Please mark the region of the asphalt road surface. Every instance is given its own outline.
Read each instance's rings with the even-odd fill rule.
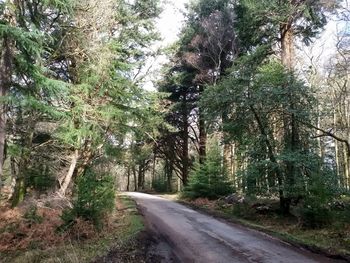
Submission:
[[[210,216],[203,214],[188,208],[175,202],[151,195],[139,193],[128,193],[128,195],[135,199],[149,227],[166,241],[179,262],[190,263],[194,262],[203,263],[244,263],[248,262],[275,263],[279,262],[284,263],[345,262],[339,260],[331,259],[290,245],[277,239],[257,231],[238,225],[223,222]]]

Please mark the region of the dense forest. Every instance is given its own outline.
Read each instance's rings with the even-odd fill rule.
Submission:
[[[215,200],[227,197],[250,200],[268,200],[277,204],[276,213],[286,217],[293,215],[303,227],[318,228],[336,221],[348,221],[350,214],[350,12],[347,1],[336,0],[198,0],[188,3],[185,21],[177,42],[161,50],[154,48],[161,38],[156,26],[164,4],[158,0],[0,0],[0,200],[2,208],[12,210],[29,203],[32,212],[37,213],[33,204],[65,199],[66,204],[60,213],[62,231],[70,229],[78,217],[90,221],[99,228],[115,207],[115,196],[120,191],[179,192],[185,200],[204,198]],[[324,33],[330,22],[337,23],[331,50],[325,50],[315,43]],[[153,77],[149,61],[161,55],[168,58]],[[151,77],[154,90],[144,88]]]

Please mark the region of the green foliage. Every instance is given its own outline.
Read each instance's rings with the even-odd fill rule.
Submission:
[[[154,178],[156,179],[152,180],[152,190],[153,188],[156,192],[163,193],[167,192],[169,191],[167,182],[165,178]]]
[[[26,177],[26,186],[35,190],[39,192],[43,192],[47,190],[52,189],[56,182],[56,180],[49,169],[48,165],[42,164],[44,163],[39,163],[32,167],[29,167],[26,172],[25,179]]]
[[[63,212],[62,217],[65,225],[68,226],[74,224],[74,219],[79,217],[93,222],[96,227],[102,227],[102,219],[113,210],[115,203],[115,196],[114,181],[113,177],[107,174],[98,174],[89,168],[78,180],[72,209],[67,209]]]
[[[240,49],[245,52],[253,50],[256,46],[263,45],[268,45],[273,46],[279,39],[278,35],[280,34],[281,27],[289,24],[292,26],[295,35],[302,38],[305,43],[309,44],[314,37],[320,32],[327,22],[325,12],[334,10],[337,5],[338,0],[323,1],[319,0],[299,2],[273,0],[269,1],[253,0],[242,0],[236,2],[235,9],[237,17],[235,26],[240,44]]]
[[[318,172],[313,172],[311,176],[308,179],[306,192],[303,200],[302,207],[299,208],[299,215],[301,222],[304,227],[311,228],[320,228],[328,225],[332,222],[334,213],[331,209],[331,205],[337,196],[339,198],[339,190],[337,186],[337,180],[335,175],[332,171],[328,170],[322,170]]]
[[[207,154],[205,162],[202,164],[196,163],[194,168],[190,175],[188,185],[184,189],[184,197],[195,198],[202,197],[206,198],[213,199],[229,194],[233,192],[232,184],[228,179],[223,167],[222,162],[222,156],[219,145],[217,140],[214,139],[209,145]]]

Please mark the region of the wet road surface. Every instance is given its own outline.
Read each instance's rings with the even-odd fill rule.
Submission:
[[[149,227],[156,233],[166,240],[172,249],[177,261],[187,263],[246,263],[250,262],[273,263],[287,263],[346,262],[332,259],[292,246],[277,239],[257,231],[249,229],[239,225],[225,223],[212,217],[198,212],[172,201],[151,195],[139,193],[128,193],[128,195],[135,199]]]

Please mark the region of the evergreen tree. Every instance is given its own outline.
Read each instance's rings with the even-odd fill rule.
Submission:
[[[1,77],[2,100],[2,104],[4,108],[3,115],[11,116],[10,122],[15,140],[11,140],[7,142],[10,155],[12,152],[11,163],[18,168],[11,169],[16,180],[16,185],[13,200],[14,205],[23,198],[25,191],[25,176],[24,174],[29,163],[35,124],[38,120],[46,116],[58,114],[47,99],[53,99],[64,85],[54,79],[50,72],[47,71],[45,60],[45,56],[50,52],[51,43],[50,32],[59,23],[61,15],[69,12],[70,6],[70,1],[62,1],[58,2],[54,1],[45,2],[27,1],[5,1],[1,3],[2,8],[0,33],[4,50],[1,60],[4,66],[4,71]],[[6,131],[5,126],[8,130],[10,125],[6,125],[6,118],[2,117],[2,135],[0,136],[4,142],[6,138]],[[1,148],[1,156],[4,152],[4,148]],[[16,151],[11,151],[11,147],[17,149]],[[1,164],[6,160],[2,157]],[[49,11],[53,16],[47,16]]]
[[[207,157],[205,161],[202,165],[199,162],[194,165],[194,169],[192,170],[188,185],[184,189],[184,196],[191,198],[196,198],[200,197],[214,199],[230,194],[233,191],[232,184],[228,179],[227,174],[223,165],[222,160],[222,156],[221,151],[218,140],[214,137],[209,141],[208,146],[208,150]]]
[[[240,152],[246,156],[244,161],[253,164],[244,173],[240,186],[254,193],[257,186],[265,185],[265,190],[269,193],[277,191],[279,195],[282,212],[288,213],[291,199],[300,193],[304,192],[301,181],[307,176],[307,165],[302,162],[310,153],[309,129],[300,123],[310,121],[310,110],[308,102],[313,99],[310,90],[296,78],[293,72],[295,39],[300,38],[307,42],[319,32],[326,22],[324,13],[326,6],[320,1],[254,1],[241,0],[234,5],[237,16],[235,27],[237,37],[239,56],[227,77],[218,87],[213,86],[207,91],[202,105],[208,105],[207,110],[209,118],[218,118],[225,111],[230,122],[224,124],[224,130],[234,138],[240,145]],[[274,62],[270,57],[275,54],[280,56],[280,62]],[[257,137],[248,136],[256,133]]]

